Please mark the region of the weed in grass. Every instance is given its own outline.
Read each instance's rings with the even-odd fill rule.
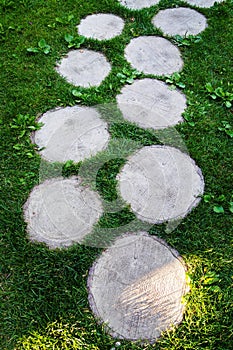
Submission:
[[[233,92],[226,91],[222,86],[219,86],[215,88],[211,83],[207,83],[205,86],[209,96],[214,100],[220,100],[227,108],[231,108],[232,106],[233,96]],[[232,90],[231,86],[228,83],[230,89]]]
[[[69,49],[72,48],[76,48],[76,49],[80,48],[80,47],[85,41],[85,37],[81,36],[74,36],[70,34],[66,33],[64,38],[67,44]]]
[[[14,120],[10,123],[10,127],[13,129],[16,129],[19,133],[18,138],[21,138],[25,136],[29,136],[29,135],[32,131],[39,130],[43,125],[43,123],[39,123],[37,122],[35,117],[27,114],[25,115],[20,114],[16,117],[12,119]]]
[[[39,53],[41,52],[45,54],[46,55],[48,55],[49,54],[51,50],[51,46],[46,43],[45,39],[41,39],[38,43],[38,46],[36,47],[31,47],[27,48],[27,52],[32,53]]]
[[[53,24],[48,24],[48,27],[51,28],[55,28],[59,25],[70,25],[71,23],[75,23],[75,18],[73,14],[71,14],[67,16],[57,17],[55,18],[55,22],[51,23]]]
[[[181,46],[188,47],[192,45],[193,44],[200,43],[202,41],[202,37],[199,35],[195,35],[197,36],[192,35],[184,36],[184,37],[179,35],[175,35],[173,41],[177,46]]]
[[[222,131],[231,138],[233,138],[233,127],[226,121],[222,121],[221,124],[222,122],[222,126],[217,128],[219,129],[217,130]]]
[[[124,66],[121,73],[117,73],[117,78],[119,78],[120,82],[123,84],[132,84],[135,78],[137,78],[141,76],[141,73],[134,69],[129,69],[125,67]]]
[[[13,146],[13,148],[17,153],[19,156],[23,156],[25,155],[29,158],[33,158],[34,154],[35,146],[34,148],[30,141],[26,140],[24,142],[18,143]]]
[[[213,207],[213,211],[218,214],[223,214],[224,212],[224,208],[220,205],[216,205]]]
[[[188,124],[190,126],[194,127],[196,125],[194,121],[193,120],[192,115],[188,114],[190,113],[184,112],[182,116],[183,116],[185,120]]]
[[[76,88],[71,90],[72,95],[75,97],[75,102],[78,103],[89,104],[92,100],[92,102],[95,101],[96,103],[100,102],[101,104],[101,97],[99,96],[100,90],[98,87],[93,87],[93,88],[86,90],[88,89],[80,88]]]
[[[180,73],[179,73],[176,72],[171,75],[165,75],[166,80],[164,81],[169,84],[170,84],[170,89],[173,90],[177,87],[181,89],[183,89],[185,88],[185,84],[181,81],[182,77]]]
[[[62,170],[62,176],[67,177],[71,177],[69,176],[76,175],[77,177],[79,169],[81,166],[81,162],[77,163],[73,163],[75,162],[71,160],[69,160],[63,165]]]
[[[203,197],[205,203],[209,203],[212,207],[213,211],[218,214],[224,214],[225,212],[225,211],[224,207],[228,209],[232,214],[232,203],[231,199],[229,200],[227,200],[226,196],[223,194],[216,196],[212,194],[205,194]],[[233,197],[233,196],[231,197],[232,199]]]
[[[10,124],[10,128],[16,130],[17,134],[16,139],[17,139],[17,143],[13,145],[13,149],[17,151],[18,155],[24,155],[24,154],[29,158],[33,158],[34,154],[34,150],[36,149],[36,146],[32,144],[29,138],[30,133],[33,131],[38,130],[42,127],[42,123],[40,123],[36,122],[35,117],[27,114],[25,115],[19,114]]]

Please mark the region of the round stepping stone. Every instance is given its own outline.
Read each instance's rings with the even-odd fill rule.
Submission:
[[[126,47],[125,52],[125,56],[128,62],[130,62],[133,67],[142,72],[146,74],[162,75],[169,74],[176,72],[181,70],[183,66],[183,62],[178,48],[172,44],[167,40],[163,38],[154,36],[142,36],[137,38],[132,39]]]
[[[188,35],[195,35],[203,31],[207,26],[207,21],[204,15],[201,14],[194,10],[188,8],[184,8],[180,7],[181,8],[168,9],[160,11],[158,13],[152,20],[153,25],[160,28],[165,34],[170,35],[179,35],[183,36]]]
[[[159,3],[160,0],[118,0],[122,5],[130,9],[135,10],[139,10],[143,8],[147,8],[155,5]]]
[[[132,210],[140,220],[151,223],[159,223],[179,219],[185,217],[199,202],[204,190],[204,182],[201,170],[197,167],[192,159],[188,155],[173,147],[167,146],[149,146],[143,148],[130,157],[118,176],[120,193],[124,200],[130,203]]]
[[[27,229],[29,234],[29,238],[33,241],[44,242],[51,248],[59,248],[69,246],[82,240],[84,236],[91,232],[93,226],[101,216],[103,211],[101,201],[98,194],[83,186],[80,183],[76,178],[63,179],[63,178],[49,179],[34,188],[31,193],[24,207],[24,217],[27,224]]]
[[[196,6],[202,8],[208,8],[212,7],[215,3],[219,3],[223,1],[224,0],[185,0],[185,2],[191,5]]]
[[[101,83],[107,76],[110,73],[111,67],[105,56],[101,53],[85,49],[80,50],[73,50],[69,52],[67,56],[62,59],[60,64],[56,68],[59,74],[65,78],[68,82],[76,86],[81,86],[87,88],[93,86],[99,86]]]
[[[111,39],[121,34],[124,27],[124,22],[120,17],[110,14],[96,14],[94,15],[90,15],[81,21],[79,27],[78,25],[78,30],[79,34],[89,38],[91,38],[99,40],[104,40]]]
[[[171,325],[180,323],[182,319],[184,308],[181,302],[182,297],[188,290],[185,280],[185,269],[177,252],[168,247],[166,243],[153,236],[148,235],[144,232],[136,233],[126,234],[116,240],[114,244],[104,252],[90,270],[88,281],[90,306],[96,317],[107,324],[109,333],[113,336],[130,340],[148,340],[153,342],[160,336],[162,331],[169,329]]]
[[[68,160],[72,160],[78,162],[95,155],[98,152],[106,148],[109,140],[110,136],[107,130],[107,124],[100,117],[99,113],[94,108],[74,106],[74,107],[59,108],[46,113],[38,120],[43,124],[42,128],[34,133],[33,141],[43,150],[38,151],[44,159],[51,162],[57,161],[60,162],[65,162]]]
[[[131,122],[134,122],[143,128],[147,128],[160,129],[175,125],[183,120],[181,115],[184,111],[186,107],[186,99],[184,95],[176,90],[170,90],[168,85],[158,80],[152,79],[143,79],[141,80],[135,80],[132,85],[127,85],[121,90],[121,94],[117,96],[118,105],[123,115],[123,117]]]

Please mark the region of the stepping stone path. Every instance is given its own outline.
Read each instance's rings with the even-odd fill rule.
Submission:
[[[75,106],[73,107],[59,108],[55,110],[49,111],[42,116],[38,121],[44,124],[41,129],[36,131],[34,135],[34,141],[42,150],[39,152],[44,159],[51,162],[64,162],[71,160],[78,162],[95,155],[100,151],[107,147],[110,135],[107,130],[107,124],[100,117],[99,113],[93,108]]]
[[[60,64],[58,64],[57,69],[58,73],[64,77],[68,82],[76,86],[81,86],[87,88],[93,86],[99,86],[106,77],[110,73],[111,67],[105,56],[101,53],[85,49],[80,50],[74,50],[70,51],[66,57],[62,59]]]
[[[173,325],[182,321],[184,309],[181,300],[187,289],[185,279],[185,268],[178,254],[159,239],[144,232],[134,233],[130,232],[122,235],[106,250],[102,254],[90,270],[88,281],[90,307],[99,320],[108,324],[108,332],[114,336],[131,340],[148,340],[152,342]],[[153,224],[172,221],[187,215],[199,202],[204,190],[204,181],[201,171],[188,155],[173,147],[156,145],[144,147],[130,157],[118,176],[119,191],[124,199],[131,204],[132,210],[140,220]],[[82,244],[85,236],[89,234],[103,213],[102,201],[97,193],[82,185],[81,179],[72,177],[68,179],[56,178],[47,180],[33,189],[24,207],[24,216],[31,241],[45,242],[51,248],[60,248],[69,246],[74,243]],[[71,159],[76,162],[91,157],[108,146],[109,136],[106,124],[94,108],[73,106],[49,111],[38,120],[44,124],[42,128],[34,133],[33,140],[40,148],[41,157],[50,162],[64,162]],[[117,98],[118,105],[125,119],[138,125],[143,128],[163,129],[182,122],[182,113],[186,107],[186,97],[178,90],[171,91],[164,82],[154,79],[145,78],[124,86]],[[158,36],[141,36],[131,40],[125,49],[125,57],[132,67],[145,74],[161,76],[181,71],[183,66],[183,61],[179,49],[168,40]],[[57,72],[73,85],[88,88],[92,86],[99,86],[111,71],[111,65],[102,53],[84,49],[70,51],[56,67]],[[152,23],[166,34],[171,35],[197,34],[204,30],[207,26],[205,17],[196,11],[186,8],[174,8],[160,11],[154,16]],[[125,23],[120,17],[109,14],[96,14],[88,16],[82,20],[78,27],[79,34],[99,40],[107,40],[121,34]],[[118,0],[121,5],[131,10],[139,10],[158,4],[160,0]],[[199,7],[212,7],[217,0],[186,0],[187,4]]]
[[[175,148],[167,146],[149,146],[143,148],[139,151],[129,158],[118,177],[119,181],[119,188],[122,196],[131,206],[132,211],[143,221],[149,222],[155,224],[182,218],[188,214],[199,202],[204,189],[204,183],[201,171],[190,157]]]
[[[177,72],[181,70],[183,66],[183,61],[181,57],[179,49],[175,45],[171,44],[168,40],[160,37],[152,36],[142,36],[137,38],[132,39],[126,47],[125,52],[125,58],[131,63],[132,67],[146,74],[161,75],[171,74]]]
[[[129,233],[117,239],[113,245],[104,252],[90,270],[88,281],[89,295],[89,301],[91,308],[98,319],[100,319],[107,324],[107,329],[113,336],[132,340],[147,339],[152,342],[162,334],[160,333],[173,324],[177,324],[182,321],[182,316],[184,307],[181,302],[181,298],[186,293],[185,269],[177,252],[168,247],[166,243],[141,231],[140,233]]]
[[[106,40],[111,39],[121,34],[122,31],[124,27],[124,22],[120,17],[110,14],[98,14],[96,15],[92,15],[88,16],[84,19],[83,19],[78,27],[78,30],[79,34],[88,38],[91,38],[99,40]]]
[[[186,8],[175,8],[173,9],[168,9],[160,11],[158,13],[152,20],[153,26],[160,28],[163,32],[165,34],[173,36],[174,35],[179,35],[183,36],[188,35],[196,35],[203,31],[207,25],[206,17],[194,10]]]
[[[143,128],[161,129],[169,126],[173,126],[183,121],[182,114],[186,107],[186,99],[184,95],[177,90],[171,90],[168,85],[161,81],[154,79],[147,79],[135,80],[133,84],[124,86],[120,95],[117,96],[117,103],[125,119],[131,122],[135,122],[139,126]]]
[[[47,180],[34,188],[29,197],[24,207],[24,215],[25,221],[29,224],[27,226],[29,237],[32,241],[45,242],[51,248],[57,248],[66,247],[78,242],[81,242],[84,237],[91,232],[93,226],[99,219],[103,212],[101,200],[96,192],[91,191],[89,188],[82,186],[80,180],[73,178],[66,179],[60,178]]]

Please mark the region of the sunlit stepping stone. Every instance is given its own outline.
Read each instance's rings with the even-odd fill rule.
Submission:
[[[158,4],[160,0],[118,0],[122,5],[130,9],[135,10],[139,10],[143,8],[147,8],[152,6]]]
[[[170,90],[168,85],[161,81],[154,79],[143,79],[141,80],[137,80],[131,85],[125,85],[121,91],[121,94],[117,96],[117,102],[124,118],[131,122],[134,122],[143,128],[147,128],[160,129],[175,125],[183,121],[182,114],[186,107],[186,98],[182,93],[176,90]]]
[[[41,129],[36,131],[32,140],[42,149],[39,152],[44,159],[51,162],[57,161],[64,162],[68,160],[72,160],[78,162],[94,155],[107,147],[110,136],[107,130],[107,123],[102,120],[98,112],[94,108],[76,106],[72,107],[59,108],[45,113],[38,121],[44,124]]]
[[[179,49],[169,41],[161,37],[153,36],[143,36],[136,38],[132,39],[126,47],[125,52],[125,56],[127,60],[133,67],[142,72],[146,74],[160,75],[171,74],[179,71],[183,68],[183,63]]]
[[[188,290],[185,279],[185,268],[177,252],[168,247],[166,243],[144,232],[136,233],[126,234],[116,240],[114,244],[104,252],[90,270],[88,281],[90,306],[97,319],[105,323],[108,331],[113,336],[130,340],[148,340],[152,342],[156,340],[161,334],[161,332],[169,329],[171,325],[176,325],[182,321],[184,307],[181,300],[183,296]]]
[[[111,71],[111,66],[110,64],[102,53],[97,52],[85,49],[78,50],[73,50],[68,53],[66,57],[63,58],[56,68],[59,74],[65,78],[68,82],[76,86],[81,86],[87,88],[93,86],[99,86]]]
[[[79,34],[88,38],[91,38],[99,40],[104,40],[111,39],[121,34],[124,27],[124,22],[120,17],[110,14],[93,14],[95,15],[90,15],[81,21],[78,27],[78,30]]]
[[[152,19],[153,26],[160,28],[163,32],[168,35],[179,35],[183,36],[190,35],[196,35],[204,30],[207,26],[207,21],[205,16],[194,10],[187,8],[183,8],[179,7],[181,8],[176,8],[163,10],[159,11],[157,15]]]
[[[196,6],[202,8],[208,8],[212,7],[215,3],[219,3],[223,1],[224,0],[185,0],[185,2],[191,5]]]
[[[47,180],[34,188],[31,193],[24,207],[24,217],[27,224],[27,229],[30,240],[46,243],[50,248],[59,248],[69,246],[75,243],[81,242],[84,237],[91,232],[93,226],[98,220],[102,214],[103,210],[101,201],[97,193],[93,192],[88,188],[81,185],[79,180],[72,178],[66,179],[59,178]]]
[[[173,220],[177,220],[186,216],[199,202],[204,190],[204,181],[201,171],[194,162],[188,155],[173,147],[167,146],[149,146],[143,148],[130,157],[118,176],[120,193],[124,200],[130,204],[132,210],[140,220],[151,223],[160,223]]]

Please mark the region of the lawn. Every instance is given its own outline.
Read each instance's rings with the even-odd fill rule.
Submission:
[[[58,106],[71,106],[78,104],[90,106],[112,104],[123,85],[135,77],[135,73],[124,58],[124,48],[131,38],[143,35],[161,35],[160,31],[151,25],[151,19],[158,10],[185,4],[181,1],[161,0],[159,5],[138,12],[125,9],[113,0],[85,1],[63,0],[0,0],[0,162],[1,166],[0,223],[0,344],[1,350],[84,349],[151,349],[181,350],[191,349],[232,350],[233,328],[233,278],[232,267],[233,238],[232,221],[233,205],[232,172],[233,111],[231,104],[233,89],[233,70],[232,59],[233,37],[233,3],[228,0],[209,9],[198,10],[208,18],[208,28],[197,37],[183,40],[178,37],[173,42],[181,49],[184,65],[182,72],[170,79],[174,84],[183,88],[188,100],[188,107],[184,115],[185,121],[176,128],[191,156],[202,170],[205,181],[205,194],[200,204],[173,230],[166,230],[166,225],[154,225],[149,232],[160,237],[181,254],[187,266],[190,291],[185,297],[186,309],[183,322],[176,328],[164,334],[155,345],[134,343],[120,340],[120,345],[107,334],[102,326],[98,325],[89,308],[86,284],[89,269],[101,252],[101,248],[78,245],[62,250],[49,250],[45,245],[32,243],[28,240],[22,208],[34,186],[40,181],[42,165],[41,160],[29,138],[31,130],[37,127],[36,118],[43,113]],[[85,40],[81,47],[100,51],[105,54],[112,66],[112,71],[99,88],[75,88],[58,75],[54,68],[55,64],[69,50],[68,45],[78,47],[80,43],[76,28],[82,18],[89,14],[101,12],[117,14],[125,20],[125,28],[122,35],[110,41]],[[146,131],[112,116],[106,115],[112,139],[139,141],[143,145],[159,144],[161,137],[156,132]],[[98,171],[96,187],[102,197],[110,201],[116,199],[116,176],[128,153],[123,149]],[[105,213],[99,225],[103,227],[122,227],[135,217],[127,206],[118,213],[114,214]],[[62,167],[63,176],[78,174],[79,166],[70,162]],[[56,169],[59,165],[53,164],[49,172],[56,175]]]

